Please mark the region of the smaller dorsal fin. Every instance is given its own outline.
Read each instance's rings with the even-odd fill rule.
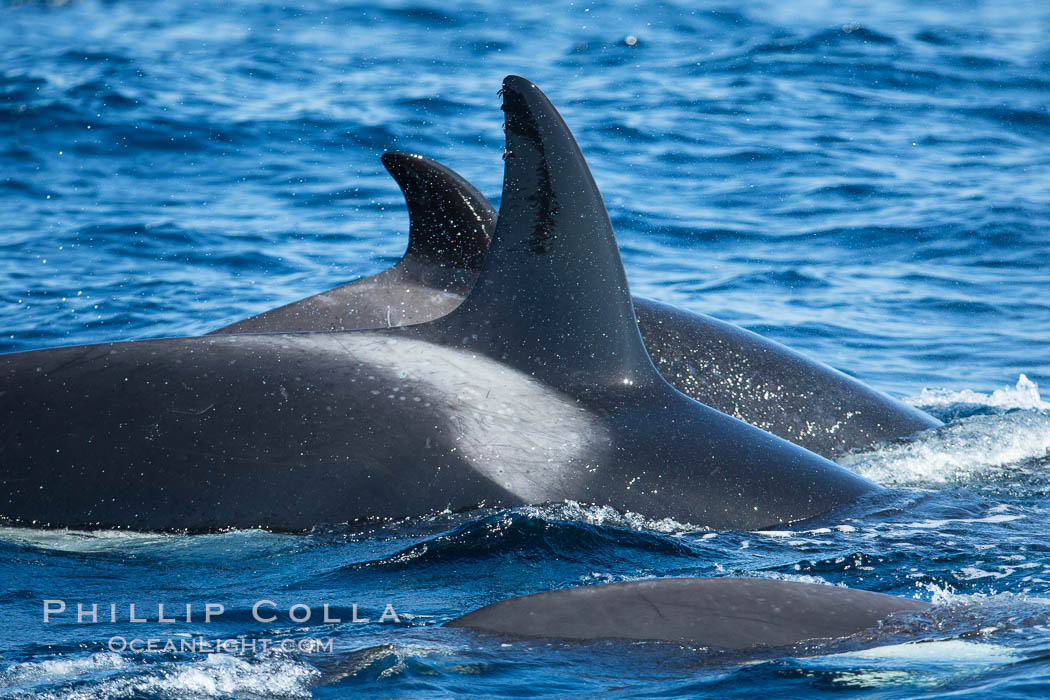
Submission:
[[[398,152],[387,152],[382,157],[382,162],[401,188],[410,216],[409,245],[405,256],[408,260],[426,264],[475,270],[481,266],[496,217],[496,212],[482,194],[455,172],[439,163],[420,155]]]
[[[477,281],[464,302],[453,313],[428,325],[448,342],[466,346],[558,384],[638,384],[663,383],[649,359],[641,338],[612,228],[599,192],[575,140],[557,111],[539,89],[524,78],[509,76],[502,85],[506,138],[504,189],[497,223]]]

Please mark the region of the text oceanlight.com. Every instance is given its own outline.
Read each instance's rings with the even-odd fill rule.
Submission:
[[[115,652],[129,651],[135,653],[189,653],[206,654],[215,653],[238,654],[252,654],[265,652],[269,650],[278,650],[289,653],[331,653],[334,649],[334,640],[330,638],[314,638],[284,639],[241,637],[222,639],[208,639],[203,637],[179,634],[165,638],[129,638],[118,635],[111,637],[106,644],[109,650]]]

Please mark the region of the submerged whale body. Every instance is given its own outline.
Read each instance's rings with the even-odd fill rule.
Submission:
[[[582,155],[559,114],[535,86],[513,75],[503,83],[507,152],[503,198],[492,240],[469,295],[450,314],[422,324],[368,330],[220,335],[70,347],[0,356],[0,518],[46,526],[192,530],[259,526],[286,531],[376,517],[412,516],[440,510],[577,500],[719,528],[755,528],[813,517],[881,489],[819,456],[696,402],[671,387],[656,371],[643,345],[608,216]]]
[[[750,650],[788,646],[810,641],[842,639],[879,626],[893,615],[921,613],[931,607],[920,601],[847,588],[776,580],[723,578],[711,579],[689,579],[673,578],[618,583],[570,588],[518,597],[495,603],[453,620],[446,626],[467,628],[498,635],[529,638],[551,638],[581,641],[601,639],[639,640],[687,643],[733,650]]]
[[[714,318],[635,296],[632,301],[645,346],[658,371],[678,390],[696,400],[828,458],[941,425],[936,419],[869,387],[855,379],[752,332]],[[483,259],[497,214],[482,194],[444,165],[417,155],[387,152],[382,160],[403,190],[410,216],[409,246],[404,258],[388,270],[221,328],[213,333],[276,332],[386,327],[437,319],[455,309],[471,288]]]

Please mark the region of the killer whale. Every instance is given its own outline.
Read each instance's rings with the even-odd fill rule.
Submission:
[[[931,606],[921,601],[848,588],[777,580],[734,578],[668,578],[576,587],[528,595],[497,602],[452,620],[445,626],[464,628],[497,635],[524,638],[550,638],[579,641],[610,639],[686,643],[731,650],[754,650],[850,637],[884,624],[891,617],[925,612]]]
[[[230,333],[341,330],[409,325],[439,318],[458,306],[476,278],[498,215],[486,198],[457,173],[435,161],[413,154],[390,152],[382,155],[382,162],[400,186],[410,213],[409,245],[404,255],[394,266],[379,273],[223,327],[211,333]]]
[[[653,367],[641,338],[608,215],[579,148],[560,116],[537,87],[512,75],[502,84],[507,146],[503,199],[492,240],[471,291],[451,313],[423,324],[354,331],[232,334],[103,344],[0,355],[0,517],[18,524],[195,531],[247,526],[296,531],[324,524],[472,508],[480,504],[507,506],[571,499],[718,528],[754,528],[807,519],[882,489],[813,453],[692,400],[671,387]]]
[[[894,399],[841,372],[757,334],[706,315],[686,311],[651,299],[633,296],[634,309],[646,348],[658,371],[681,392],[702,403],[829,458],[942,425],[936,418]],[[395,152],[384,154],[383,162],[403,190],[410,217],[409,245],[404,258],[388,270],[226,326],[212,333],[271,332],[387,327],[441,318],[457,306],[469,291],[480,268],[497,214],[484,196],[453,170],[422,156]]]

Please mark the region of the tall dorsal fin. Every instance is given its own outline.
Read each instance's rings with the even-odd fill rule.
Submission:
[[[599,191],[569,129],[550,102],[537,87],[519,76],[506,77],[502,91],[506,135],[505,176],[499,217],[478,279],[464,302],[454,312],[430,325],[448,341],[464,345],[558,384],[647,384],[661,381],[642,343],[612,228]]]
[[[496,212],[483,195],[458,174],[441,164],[420,155],[389,151],[382,156],[382,162],[401,188],[410,216],[409,243],[405,258],[427,264],[476,270],[481,266],[496,219]]]

